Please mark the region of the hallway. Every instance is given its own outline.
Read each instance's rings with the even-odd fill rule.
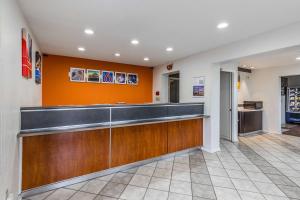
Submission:
[[[239,144],[235,144],[225,141],[221,141],[221,152],[213,154],[199,151],[173,157],[146,165],[141,167],[99,178],[86,182],[80,183],[64,188],[27,198],[27,200],[40,200],[44,199],[49,200],[90,200],[94,199],[98,200],[127,199],[140,199],[201,200],[207,199],[230,200],[261,200],[300,199],[300,138],[287,135],[263,134],[240,138]]]

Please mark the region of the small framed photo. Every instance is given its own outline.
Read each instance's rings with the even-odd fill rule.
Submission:
[[[81,68],[75,68],[71,67],[70,70],[70,81],[77,82],[85,82],[85,69]]]
[[[115,72],[115,83],[118,84],[126,84],[126,73],[122,72]]]
[[[204,95],[204,85],[194,85],[193,88],[193,97],[203,97]]]
[[[87,69],[87,73],[86,74],[87,78],[87,82],[99,83],[100,81],[101,76],[100,75],[100,70]]]
[[[114,72],[110,71],[102,71],[102,83],[114,83]]]
[[[137,85],[138,83],[138,75],[134,73],[127,73],[127,83],[133,85]]]
[[[197,77],[193,77],[193,86],[192,84],[193,92],[193,97],[204,97],[205,91],[205,78],[204,76],[201,76]]]

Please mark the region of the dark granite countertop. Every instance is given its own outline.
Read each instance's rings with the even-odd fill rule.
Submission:
[[[181,103],[177,104],[114,104],[82,106],[69,106],[47,107],[27,107],[21,108],[21,125],[20,136],[23,136],[48,134],[55,133],[97,129],[139,125],[140,124],[146,124],[193,119],[198,118],[204,118],[209,117],[204,114],[204,103]]]
[[[21,113],[22,111],[35,110],[42,110],[61,109],[73,109],[98,108],[102,108],[121,107],[132,107],[151,106],[176,106],[185,105],[198,104],[202,105],[205,103],[201,102],[186,102],[184,103],[154,103],[136,104],[101,104],[83,105],[71,105],[53,106],[47,106],[29,107],[21,107]]]

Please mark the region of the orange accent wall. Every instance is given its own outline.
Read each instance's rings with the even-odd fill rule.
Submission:
[[[43,106],[66,105],[78,105],[101,104],[113,104],[118,102],[133,103],[152,103],[152,91],[153,69],[149,67],[136,66],[132,65],[99,61],[79,58],[51,55],[43,56],[42,81],[42,100]],[[71,82],[68,74],[71,67],[78,67],[88,69],[110,70],[117,72],[138,73],[139,81],[138,85],[127,85],[100,83],[90,83],[86,82],[82,83],[75,82]]]

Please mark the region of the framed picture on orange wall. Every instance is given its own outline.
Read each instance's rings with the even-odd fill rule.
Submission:
[[[87,79],[87,82],[99,83],[100,81],[100,70],[87,69],[86,75]]]
[[[102,71],[102,83],[114,83],[114,72],[112,71]]]
[[[138,83],[138,74],[132,73],[127,73],[127,83],[131,85],[137,85]]]
[[[126,84],[126,73],[122,72],[115,72],[115,83],[118,84]]]
[[[77,68],[71,67],[70,70],[69,74],[70,78],[70,81],[75,82],[85,82],[85,69],[81,68]]]

